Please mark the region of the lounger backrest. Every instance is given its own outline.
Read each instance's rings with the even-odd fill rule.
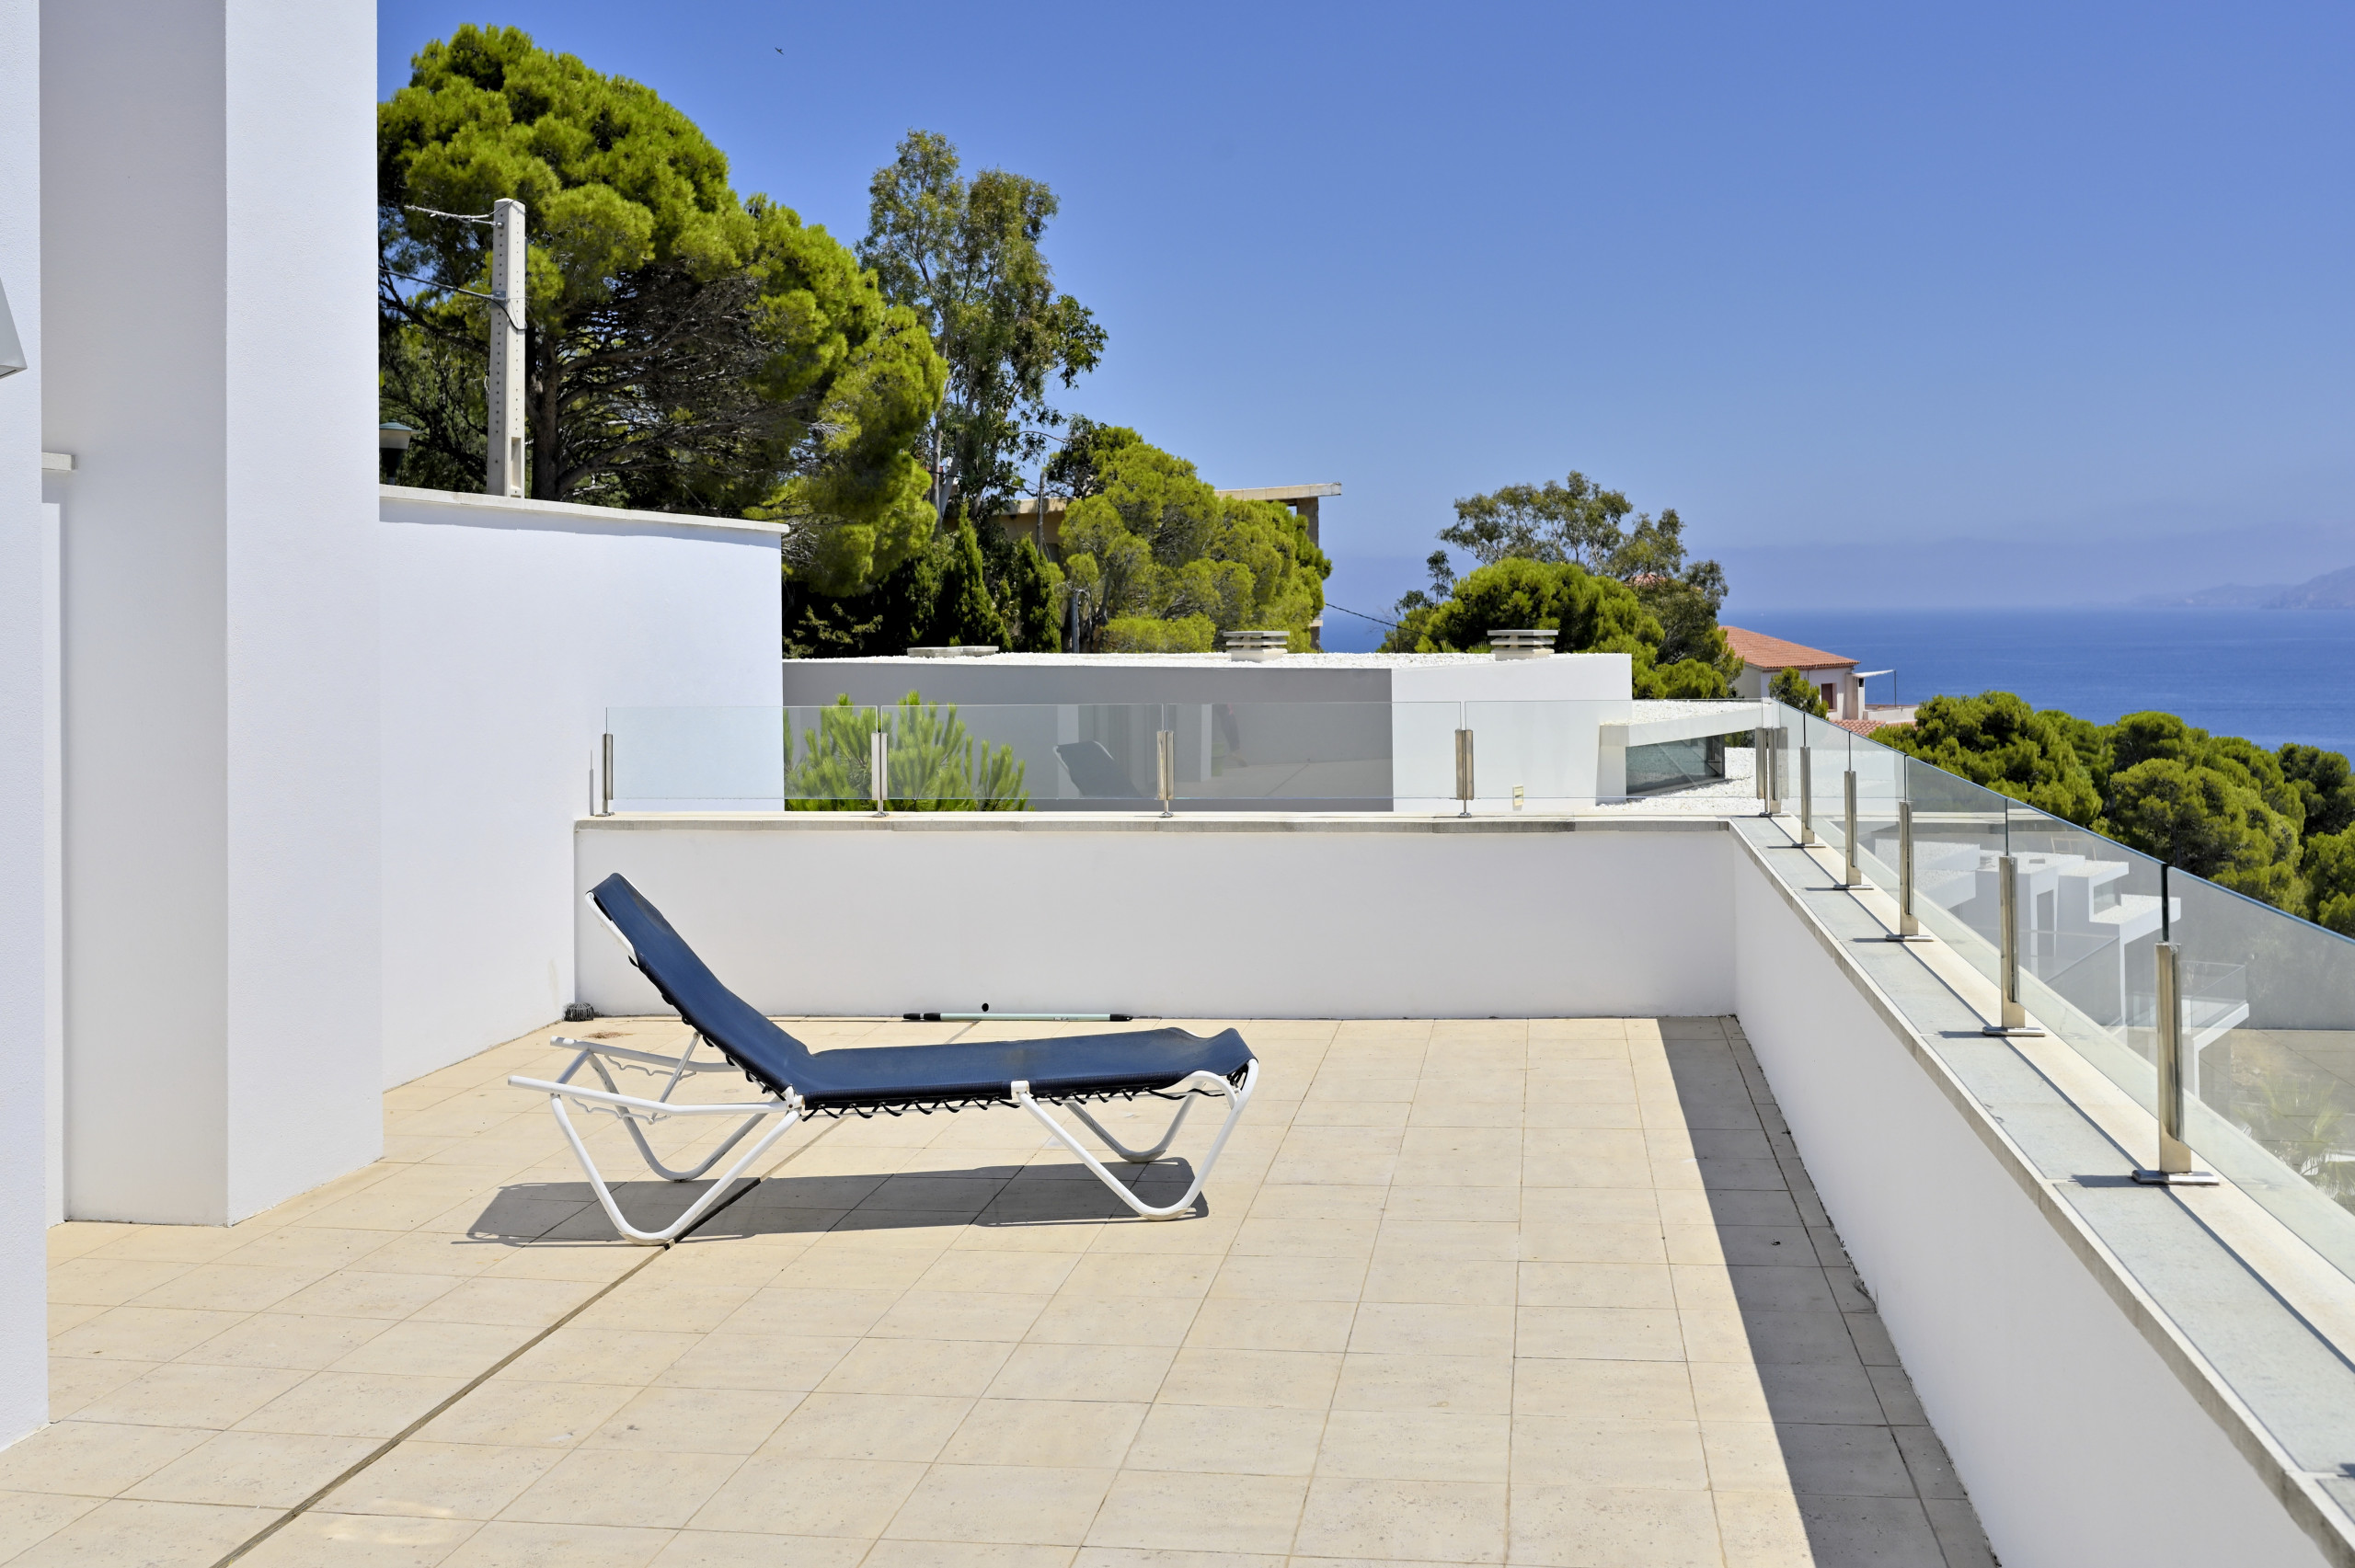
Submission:
[[[618,872],[603,880],[591,893],[597,906],[630,944],[638,968],[684,1021],[757,1081],[780,1091],[795,1087],[810,1057],[807,1049],[722,984],[658,910]]]
[[[1109,751],[1099,741],[1086,740],[1060,744],[1055,749],[1075,787],[1087,798],[1143,799],[1144,795],[1127,775]]]

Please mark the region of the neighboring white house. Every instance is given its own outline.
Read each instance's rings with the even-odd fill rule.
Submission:
[[[1859,720],[1867,717],[1855,659],[1736,626],[1720,625],[1731,649],[1744,660],[1747,668],[1733,682],[1737,697],[1763,698],[1779,670],[1793,668],[1821,691],[1833,720]]]

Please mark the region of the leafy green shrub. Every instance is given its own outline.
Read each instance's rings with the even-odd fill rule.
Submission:
[[[1989,692],[1975,697],[1936,697],[1919,704],[1914,723],[1875,729],[1872,739],[2071,822],[2101,830],[2102,797],[2063,728],[2011,692]]]
[[[2218,768],[2154,755],[2111,776],[2105,829],[2122,843],[2251,897],[2295,911],[2304,906],[2304,890],[2300,879],[2297,822],[2271,807],[2258,791]]]
[[[787,810],[858,810],[873,807],[873,781],[869,764],[869,738],[880,728],[890,733],[889,780],[891,809],[913,811],[1026,810],[1025,766],[1008,746],[992,746],[973,740],[952,705],[926,704],[913,691],[890,711],[854,706],[846,694],[819,713],[819,724],[803,731],[797,761],[788,725],[785,805]]]

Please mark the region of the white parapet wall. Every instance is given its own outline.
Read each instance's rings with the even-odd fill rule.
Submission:
[[[1821,865],[1787,847],[1752,853],[1732,831],[1736,1009],[1815,1185],[2005,1568],[2198,1568],[2232,1562],[2280,1568],[2355,1559],[2326,1526],[2215,1373],[2186,1353],[2149,1299],[2023,1157],[2007,1132],[2080,1120],[2050,1084],[2019,1068],[2020,1095],[1998,1118],[1960,1086],[1919,1030],[1846,955],[1877,932],[1831,931],[1809,910],[1808,895],[1824,896]],[[2239,1288],[2258,1300],[2244,1336],[2282,1335],[2285,1354],[2311,1354],[2292,1313],[2268,1299],[2226,1250],[2170,1244],[2165,1272],[2178,1290]],[[2109,1184],[2162,1218],[2174,1200],[2125,1181],[2128,1160],[2095,1135],[2074,1181]],[[1977,1018],[1962,1008],[1944,1040],[2007,1053],[1976,1038]],[[1951,1006],[1955,998],[1931,981],[1924,993]]]
[[[771,706],[782,617],[775,526],[383,486],[379,505],[379,598],[383,625],[384,1083],[402,1082],[557,1018],[574,995],[569,823],[589,807],[608,706]]]
[[[1172,1016],[1445,1017],[1719,1013],[1730,1010],[1728,865],[1716,823],[1584,824],[1577,830],[1522,831],[1516,822],[1249,817],[1175,818],[811,813],[764,818],[614,818],[580,822],[575,840],[580,889],[619,870],[666,912],[721,974],[766,1012],[890,1015],[922,1010],[1102,1011]],[[584,912],[578,936],[580,997],[606,1013],[657,1011],[661,1001]]]

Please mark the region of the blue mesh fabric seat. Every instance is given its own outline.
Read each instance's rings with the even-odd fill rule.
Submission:
[[[1231,1028],[1207,1038],[1172,1028],[1023,1040],[812,1051],[726,987],[651,902],[617,873],[592,889],[588,899],[638,968],[695,1033],[697,1042],[678,1059],[586,1041],[560,1040],[579,1054],[553,1082],[515,1076],[510,1083],[548,1092],[552,1108],[616,1229],[633,1240],[668,1242],[698,1219],[752,1160],[800,1116],[1018,1104],[1028,1110],[1143,1219],[1170,1219],[1189,1210],[1256,1083],[1257,1061],[1240,1035]],[[659,1231],[638,1230],[625,1220],[568,1115],[567,1103],[620,1115],[651,1169],[674,1182],[699,1178],[766,1117],[779,1121],[672,1225]],[[1042,1106],[1064,1104],[1123,1161],[1146,1164],[1168,1150],[1198,1095],[1225,1098],[1229,1116],[1183,1197],[1176,1205],[1147,1206]],[[671,1116],[748,1114],[744,1124],[699,1166],[673,1172],[654,1155],[641,1125]],[[1086,1101],[1154,1095],[1179,1103],[1166,1134],[1149,1150],[1130,1150],[1107,1132],[1086,1108]],[[740,1070],[770,1097],[764,1102],[718,1106],[671,1102],[669,1096],[686,1077],[724,1068]],[[610,1064],[668,1070],[671,1081],[654,1100],[620,1094]],[[572,1082],[585,1065],[604,1083],[601,1092]],[[695,1061],[695,1051],[707,1043],[719,1061]]]

